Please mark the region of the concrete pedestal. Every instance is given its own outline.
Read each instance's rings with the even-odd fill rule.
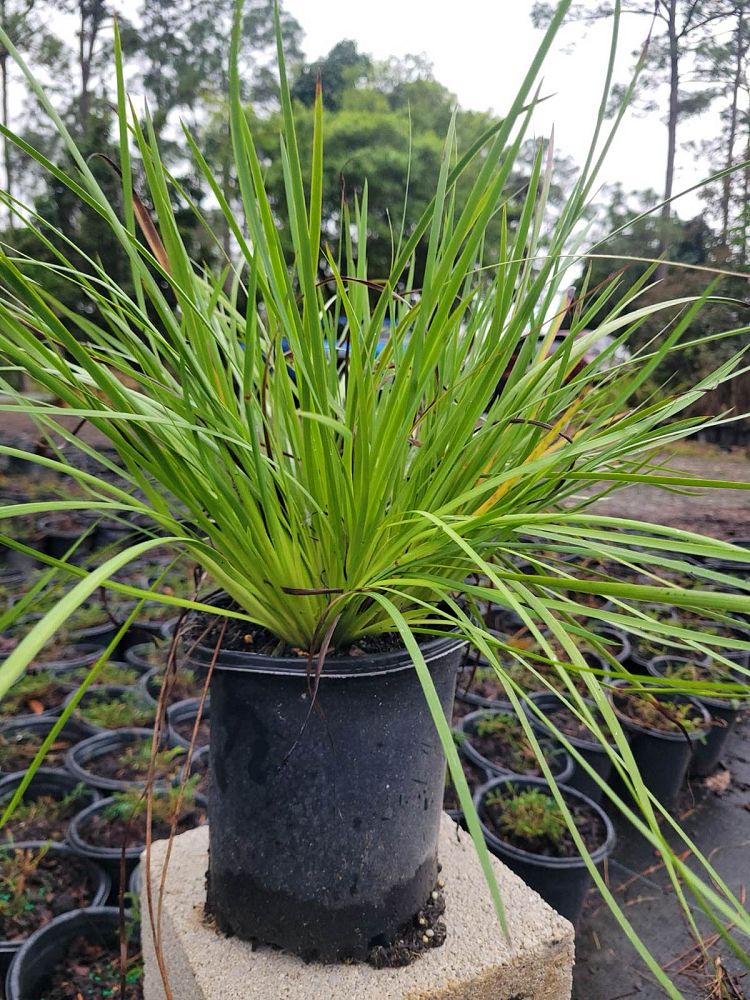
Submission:
[[[255,949],[236,939],[223,937],[204,923],[203,911],[209,830],[203,827],[176,837],[168,867],[161,919],[161,950],[174,1000],[570,1000],[574,947],[574,929],[499,861],[493,862],[508,916],[510,943],[502,936],[470,837],[444,815],[439,852],[445,884],[447,939],[442,947],[430,950],[407,968],[376,970],[366,965],[310,965],[293,956],[264,946]],[[144,879],[142,906],[142,934],[145,963],[145,1000],[165,1000],[150,929]],[[157,909],[158,886],[167,842],[159,842],[152,847],[154,913]]]

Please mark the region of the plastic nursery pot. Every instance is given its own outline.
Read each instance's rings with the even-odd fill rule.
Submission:
[[[592,878],[581,857],[554,857],[526,850],[499,837],[490,825],[487,808],[487,796],[494,792],[513,794],[533,789],[549,792],[549,786],[543,779],[523,777],[507,776],[494,779],[475,792],[475,803],[488,849],[506,864],[559,913],[575,924],[579,917]],[[613,852],[616,841],[614,828],[608,816],[599,805],[586,795],[569,787],[559,785],[567,806],[572,810],[580,809],[594,818],[600,832],[597,844],[589,846],[589,852],[595,864],[599,865]]]
[[[66,648],[64,656],[48,661],[41,660],[37,658],[32,665],[34,669],[43,669],[61,676],[67,670],[91,665],[101,656],[102,648],[96,645],[88,643],[71,643]],[[45,650],[41,650],[42,656]]]
[[[632,657],[632,645],[627,635],[619,629],[611,625],[596,623],[591,626],[591,631],[603,639],[602,647],[620,664],[624,663]],[[609,663],[607,659],[596,654],[601,661],[605,670]]]
[[[611,759],[605,747],[591,734],[576,733],[572,734],[565,733],[566,739],[576,749],[599,776],[606,782],[609,777],[612,766]],[[602,799],[602,789],[594,778],[573,758],[574,771],[567,781],[568,786],[582,793],[596,803]],[[564,704],[558,696],[552,693],[538,693],[531,696],[534,703],[547,715],[564,709]],[[532,726],[537,732],[549,739],[555,739],[553,731],[536,715],[530,706],[523,705]]]
[[[188,748],[191,744],[193,727],[199,711],[200,699],[194,698],[175,703],[167,709],[167,719],[169,727],[169,735],[174,744]],[[203,706],[199,728],[195,744],[196,749],[208,746],[210,735],[210,699],[207,698]]]
[[[94,551],[95,541],[95,536],[85,518],[76,518],[72,512],[51,514],[38,520],[38,526],[42,539],[41,549],[44,553],[57,559],[63,559],[75,543],[85,534],[86,535],[67,560],[77,565]]]
[[[86,707],[102,702],[113,703],[117,701],[125,705],[125,709],[131,706],[143,711],[146,717],[140,720],[138,728],[152,728],[155,721],[155,709],[153,704],[144,697],[141,688],[115,685],[93,685],[86,690],[72,716],[84,730],[87,737],[106,732],[134,728],[132,719],[127,721],[122,726],[115,724],[105,727],[89,720],[86,716]],[[66,706],[75,696],[77,691],[72,691],[66,700]]]
[[[483,656],[475,649],[468,649],[463,657],[457,681],[456,701],[471,706],[475,709],[479,708],[501,710],[508,704],[504,698],[488,697],[477,693],[469,688],[474,678],[475,671],[488,668],[489,664]],[[501,638],[501,633],[496,630],[488,629],[493,634]],[[502,686],[498,679],[498,687]]]
[[[55,719],[33,715],[24,717],[18,717],[0,727],[0,758],[3,762],[0,772],[0,776],[23,770],[33,758],[32,751],[38,748],[46,737],[55,723]],[[43,762],[46,767],[64,767],[65,751],[88,736],[87,731],[73,719],[69,719],[64,725],[59,735],[48,752]],[[24,746],[30,746],[28,753],[23,753]],[[12,755],[17,751],[16,758]]]
[[[463,717],[458,728],[467,737],[458,743],[460,752],[470,761],[479,767],[484,769],[491,778],[511,774],[517,774],[527,776],[542,776],[540,767],[536,758],[529,762],[525,770],[504,766],[482,754],[475,745],[477,738],[477,727],[482,721],[504,716],[508,717],[517,723],[521,736],[525,739],[515,712],[509,703],[503,710],[480,710]],[[558,744],[547,737],[541,736],[540,743],[555,779],[561,783],[567,783],[574,773],[574,763],[569,754]]]
[[[97,772],[97,762],[104,758],[125,750],[134,744],[144,743],[151,747],[152,730],[141,728],[132,728],[104,732],[90,737],[70,749],[66,757],[66,767],[77,779],[105,792],[124,791],[137,787],[144,787],[146,783],[146,775],[139,779],[122,779],[108,776]],[[157,789],[163,789],[171,784],[171,778],[156,779],[152,786]],[[161,749],[169,748],[169,742],[165,737],[161,744]]]
[[[46,857],[54,857],[63,860],[69,859],[85,874],[86,878],[90,906],[100,906],[105,903],[110,891],[111,881],[109,875],[98,865],[89,859],[81,856],[68,845],[41,841],[24,841],[16,843],[0,845],[0,867],[9,852],[19,850],[31,850],[44,851]],[[16,938],[0,940],[0,973],[5,977],[12,959],[31,935],[27,934]],[[55,916],[68,912],[74,912],[75,900],[70,896],[56,894],[53,905],[57,912]],[[32,933],[39,929],[34,927]]]
[[[699,740],[705,739],[710,729],[711,717],[707,710],[692,699],[676,696],[659,695],[658,700],[664,703],[690,703],[694,710],[691,716],[701,723],[700,728],[686,731],[654,728],[632,718],[624,710],[626,697],[617,690],[627,685],[628,681],[618,681],[609,695],[615,712],[628,735],[630,747],[644,784],[665,808],[672,808],[685,779],[690,762]],[[628,794],[618,774],[615,782],[621,794]]]
[[[68,956],[75,941],[82,937],[87,941],[113,947],[113,956],[118,956],[122,915],[117,907],[96,906],[82,909],[56,918],[32,935],[18,951],[7,974],[5,995],[7,1000],[28,1000],[42,996],[49,987],[50,978],[56,966]],[[131,941],[130,947],[137,951],[139,947],[138,941]],[[126,911],[124,915],[127,920],[130,914]]]
[[[224,650],[217,657],[211,682],[210,837],[207,907],[221,929],[242,938],[280,946],[309,960],[365,959],[371,947],[392,942],[399,928],[419,911],[434,889],[437,877],[437,845],[444,790],[445,760],[413,663],[404,648],[378,654],[328,658],[321,676],[317,698],[318,711],[311,711],[305,658],[281,658]],[[463,643],[451,637],[427,641],[421,647],[446,717],[450,711]],[[193,662],[208,666],[215,654],[213,645],[194,648]]]
[[[68,836],[68,841],[75,851],[101,865],[112,876],[113,890],[115,894],[120,883],[123,856],[125,861],[125,872],[128,879],[139,862],[141,856],[146,847],[145,838],[145,824],[142,836],[135,837],[123,847],[122,843],[112,846],[96,842],[87,828],[91,820],[101,815],[116,802],[116,798],[105,798],[80,811],[76,815],[71,823]],[[206,799],[200,795],[195,795],[195,806],[205,821],[208,805]],[[153,833],[153,841],[168,837],[168,831],[161,834]],[[185,832],[177,825],[177,833]]]
[[[705,561],[710,568],[719,570],[723,572],[743,577],[743,578],[750,574],[750,539],[744,538],[727,539],[734,545],[739,547],[748,549],[748,561],[735,561],[718,558],[710,558]]]
[[[712,772],[720,760],[727,740],[743,710],[747,708],[748,700],[735,698],[729,696],[725,698],[696,696],[693,700],[707,709],[711,717],[711,727],[705,740],[698,741],[695,745],[690,768],[692,773],[703,776]],[[652,659],[648,669],[654,676],[663,677],[691,662],[688,658],[665,656]],[[737,673],[736,679],[738,683],[748,683],[745,674]]]
[[[35,839],[63,840],[67,838],[70,823],[75,812],[100,800],[101,794],[86,784],[82,789],[78,787],[82,784],[80,779],[66,771],[49,768],[39,768],[33,777],[21,800],[21,804],[26,804],[46,796],[56,800],[62,800],[78,790],[80,794],[71,805],[71,813],[69,818],[63,821],[59,829],[48,831],[44,836],[34,835]],[[25,771],[11,773],[0,780],[0,812],[4,809],[25,776]],[[7,825],[0,830],[0,843],[13,841],[13,815]],[[19,839],[30,839],[28,834]]]

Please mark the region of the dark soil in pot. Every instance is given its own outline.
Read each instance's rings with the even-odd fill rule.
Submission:
[[[475,764],[482,767],[492,776],[515,774],[534,777],[542,777],[542,771],[535,752],[524,731],[522,725],[511,706],[507,705],[504,711],[481,710],[465,717],[462,721],[461,732],[465,738],[458,743],[461,753]],[[561,747],[549,738],[541,737],[539,742],[554,777],[561,783],[566,783],[573,773],[574,767],[572,759]]]
[[[579,917],[591,879],[561,812],[550,793],[549,786],[541,779],[510,776],[493,780],[477,791],[475,801],[488,848],[561,914],[575,923]],[[579,833],[595,863],[600,864],[612,852],[615,842],[614,828],[604,811],[588,797],[570,788],[560,786]]]
[[[423,908],[437,882],[437,847],[444,788],[445,759],[412,662],[397,637],[381,636],[332,653],[321,672],[316,711],[310,711],[307,658],[282,649],[278,639],[258,629],[247,642],[247,625],[224,619],[216,625],[199,616],[195,624],[197,635],[206,634],[192,657],[208,667],[223,623],[228,621],[224,647],[216,660],[211,685],[211,821],[207,907],[221,929],[243,938],[278,945],[313,961],[366,960],[373,948],[393,944],[404,926]],[[451,637],[425,640],[422,646],[444,713],[450,713],[462,643]]]
[[[4,975],[11,959],[28,936],[58,916],[90,905],[100,905],[106,900],[110,887],[110,878],[99,866],[79,855],[66,845],[27,841],[0,848],[0,967]]]
[[[26,770],[31,763],[55,723],[55,719],[31,716],[19,718],[0,727],[0,775]],[[89,734],[73,720],[68,720],[46,753],[43,763],[46,768],[64,768],[66,751],[78,743]]]
[[[10,689],[0,702],[0,717],[7,719],[17,716],[38,715],[52,716],[58,714],[63,704],[73,689],[72,685],[63,682],[60,677],[48,671],[26,672]]]
[[[617,682],[611,696],[613,707],[628,735],[630,746],[644,784],[667,809],[673,806],[684,780],[698,741],[705,738],[709,730],[711,718],[707,710],[694,701],[678,696],[643,694],[622,691],[628,682]],[[628,794],[618,774],[615,786],[624,794]]]
[[[140,690],[116,685],[92,685],[82,696],[72,716],[86,731],[88,735],[93,735],[106,731],[139,728],[153,728],[155,720],[155,706],[145,698]],[[76,695],[74,691],[69,697],[68,702]]]
[[[167,714],[170,734],[176,744],[188,748],[191,744],[195,723],[200,708],[200,699],[188,699],[172,705]],[[199,748],[208,746],[210,738],[210,703],[207,699],[201,712],[201,720],[199,724],[194,747]]]
[[[532,698],[556,729],[563,733],[571,745],[575,747],[597,774],[606,781],[611,771],[612,766],[611,759],[605,748],[563,703],[555,694],[534,694]],[[568,786],[581,792],[596,802],[600,802],[603,792],[597,781],[573,758],[574,770],[567,782]],[[554,731],[541,720],[529,706],[525,706],[529,720],[536,731],[549,739],[554,739]]]
[[[60,841],[65,839],[70,822],[77,812],[99,799],[99,794],[66,772],[52,769],[40,768],[33,777],[21,801],[5,825],[0,830],[0,841],[42,840]],[[15,773],[0,780],[0,809],[4,808],[24,777],[24,773]]]
[[[711,728],[705,739],[696,743],[690,768],[693,773],[703,776],[712,772],[719,762],[728,737],[749,701],[731,696],[695,697],[695,701],[707,709],[711,717]],[[681,657],[659,657],[650,662],[649,669],[654,676],[669,676],[694,682],[707,681],[748,684],[748,677],[738,671],[734,672],[716,662],[706,665]]]
[[[132,789],[100,801],[78,813],[71,824],[68,840],[75,850],[101,864],[112,874],[115,885],[119,884],[121,860],[124,848],[126,867],[129,874],[137,863],[146,845],[146,799],[140,790]],[[169,791],[154,793],[151,833],[153,841],[170,837],[172,820],[176,807],[176,788]],[[190,783],[185,793],[176,824],[176,835],[207,823],[207,803],[203,797],[193,793],[194,784]]]
[[[175,673],[170,674],[166,682],[168,686],[167,705],[173,705],[191,699],[201,697],[205,684],[205,678],[199,676],[193,669],[180,665]],[[141,679],[141,687],[154,703],[158,702],[162,686],[165,681],[165,675],[163,670],[152,670]]]
[[[6,987],[6,1000],[76,1000],[80,997],[86,1000],[143,1000],[142,982],[143,970],[137,924],[133,924],[129,914],[125,913],[126,926],[121,929],[121,915],[116,907],[90,907],[57,918],[31,936],[18,953],[9,971]],[[129,943],[125,970],[126,992],[120,993],[121,970],[120,941],[123,935]]]
[[[152,753],[152,732],[146,729],[126,729],[114,732],[107,732],[88,738],[70,750],[66,759],[66,766],[72,774],[94,787],[109,791],[125,790],[133,786],[143,787],[148,779]],[[156,786],[164,787],[169,784],[178,776],[186,758],[184,747],[167,747],[167,741],[163,740],[155,758],[153,775]]]

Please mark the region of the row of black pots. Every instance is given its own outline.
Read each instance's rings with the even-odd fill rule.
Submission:
[[[123,915],[116,906],[108,907],[98,905],[82,909],[57,917],[31,935],[17,952],[8,970],[5,985],[5,1000],[31,1000],[44,995],[54,970],[70,953],[76,941],[80,939],[111,949],[114,958],[119,957]],[[139,941],[131,936],[134,926],[130,925],[131,934],[128,947],[138,950]],[[126,911],[124,918],[129,921],[131,915]]]

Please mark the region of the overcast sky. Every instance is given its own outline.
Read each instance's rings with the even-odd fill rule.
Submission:
[[[355,39],[360,49],[379,59],[411,53],[424,53],[434,65],[435,77],[455,93],[463,107],[502,113],[509,103],[542,36],[530,23],[531,0],[315,0],[285,0],[285,8],[297,18],[305,32],[304,49],[309,60],[323,55],[341,38]],[[538,111],[536,133],[546,135],[554,122],[556,148],[580,161],[588,146],[608,54],[610,26],[602,23],[591,27],[583,38],[580,25],[564,27],[544,68],[545,91],[555,96]],[[637,118],[631,111],[622,128],[602,176],[604,183],[620,180],[627,189],[662,188],[667,131],[659,113]],[[646,17],[623,17],[618,76],[624,80],[633,63],[632,53],[640,48],[649,28]],[[693,154],[680,153],[675,190],[679,190],[701,179]],[[677,213],[686,218],[700,210],[700,201],[690,195],[676,204]],[[683,132],[684,139],[694,136],[699,125]]]

